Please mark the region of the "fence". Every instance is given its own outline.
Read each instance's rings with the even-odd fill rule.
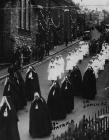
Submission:
[[[80,124],[74,124],[76,125],[70,124],[70,126],[67,131],[63,134],[60,135],[62,136],[53,137],[53,140],[84,140],[82,139],[87,140],[108,140],[109,134],[109,107],[107,104],[105,107],[101,108],[98,112],[94,114],[94,117],[89,116],[87,119],[85,115],[84,115],[82,120],[78,123]]]

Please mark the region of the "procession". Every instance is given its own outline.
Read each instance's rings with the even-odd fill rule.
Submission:
[[[43,1],[27,0],[3,1],[0,2],[0,78],[0,140],[58,140],[108,140],[109,134],[109,57],[109,19],[108,2],[95,0],[96,1],[74,0],[49,0]]]
[[[67,54],[65,59],[62,55],[58,55],[50,59],[47,70],[48,75],[46,80],[48,80],[49,84],[49,91],[48,96],[46,101],[42,96],[40,87],[40,83],[37,72],[33,66],[29,66],[25,72],[25,78],[22,77],[22,73],[20,69],[16,65],[12,65],[8,68],[8,72],[9,76],[7,76],[4,83],[4,87],[3,96],[0,104],[1,112],[1,122],[4,127],[0,129],[1,133],[1,137],[7,139],[6,136],[12,139],[16,139],[20,140],[18,128],[18,121],[17,112],[26,108],[28,102],[30,102],[29,117],[29,125],[28,132],[32,138],[40,138],[50,136],[52,132],[52,121],[57,121],[66,119],[67,114],[71,113],[75,109],[74,98],[76,96],[88,100],[94,100],[96,96],[97,92],[96,85],[96,80],[98,79],[100,71],[103,71],[106,64],[109,60],[109,46],[107,43],[103,43],[100,53],[94,56],[89,60],[86,68],[82,74],[78,64],[81,64],[83,60],[90,56],[89,47],[88,42],[80,41],[77,48],[70,50]],[[9,128],[10,122],[13,126],[12,130]],[[7,126],[7,121],[9,121],[9,123]],[[5,134],[8,132],[8,135]]]

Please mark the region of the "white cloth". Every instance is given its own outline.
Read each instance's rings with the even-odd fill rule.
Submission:
[[[69,54],[66,58],[66,69],[67,71],[72,70],[72,58]]]
[[[60,57],[61,65],[61,73],[65,73],[64,72],[65,63],[63,57]]]
[[[55,67],[56,77],[60,79],[61,79],[61,69],[62,71],[61,66],[61,62],[58,58],[58,61],[57,59],[53,62],[55,63]]]
[[[57,80],[57,76],[55,63],[54,62],[50,62],[48,68],[48,79],[49,81],[53,80]]]

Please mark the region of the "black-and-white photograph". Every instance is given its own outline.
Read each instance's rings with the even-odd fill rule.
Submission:
[[[109,140],[109,0],[0,0],[0,140]]]

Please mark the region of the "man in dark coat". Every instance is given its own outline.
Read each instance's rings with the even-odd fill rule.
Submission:
[[[59,83],[56,81],[55,80],[50,88],[50,91],[48,97],[47,103],[50,113],[52,121],[53,120],[61,120],[65,118],[66,116],[66,111],[64,107],[62,106],[64,106],[63,99],[61,95],[61,92]]]
[[[47,136],[49,136],[51,133],[52,129],[52,125],[50,117],[48,108],[46,103],[44,99],[41,97],[40,96],[37,91],[34,95],[34,99],[31,104],[30,112],[29,127],[29,132],[31,136],[31,137],[36,138],[41,138]]]
[[[83,97],[89,99],[94,99],[97,92],[96,85],[96,79],[94,71],[92,67],[90,66],[89,65],[85,72],[83,78],[83,85],[82,83],[83,91]]]
[[[81,72],[78,66],[74,66],[73,69],[70,74],[70,81],[72,85],[72,91],[75,96],[81,96],[82,92],[81,93],[82,89],[81,91],[82,83],[82,77]]]
[[[25,86],[26,92],[26,96],[28,101],[32,101],[34,98],[34,93],[37,92],[38,92],[41,97],[40,85],[39,82],[38,74],[36,73],[34,68],[30,66],[27,71],[26,75]]]
[[[18,121],[18,118],[15,110],[11,100],[11,97],[9,96],[6,97],[5,95],[2,99],[0,106],[0,140],[20,140],[20,138],[18,128],[18,123],[17,125]]]
[[[72,86],[67,76],[66,76],[63,82],[62,83],[61,88],[61,92],[64,102],[66,113],[70,113],[72,110],[73,108],[74,110],[74,97],[72,93]]]

